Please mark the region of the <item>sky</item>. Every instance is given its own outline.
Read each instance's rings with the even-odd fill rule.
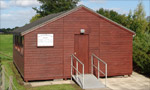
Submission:
[[[36,11],[33,10],[32,7],[39,7],[41,4],[36,0],[0,0],[0,28],[13,28],[17,26],[21,27],[22,26],[28,23],[29,23],[30,19],[36,14]],[[146,16],[150,16],[150,0],[80,0],[80,2],[76,5],[80,5],[82,4],[96,11],[97,10],[100,8],[109,9],[107,10],[112,10],[116,11],[121,14],[128,14],[129,10],[130,10],[134,11],[136,8],[139,1],[142,1],[143,3],[146,14]]]

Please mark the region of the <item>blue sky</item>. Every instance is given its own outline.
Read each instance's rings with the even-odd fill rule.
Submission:
[[[41,4],[36,0],[0,0],[0,28],[13,28],[17,26],[22,26],[28,23],[29,23],[29,20],[37,13],[31,8],[34,7],[39,7]],[[79,1],[78,5],[82,4],[94,10],[99,10],[97,9],[102,8],[116,11],[121,14],[128,14],[129,10],[133,10],[132,11],[136,8],[138,3],[139,3],[139,0],[84,0],[80,0],[80,3]],[[145,8],[146,16],[150,16],[150,0],[140,0],[141,1],[143,2],[144,8]]]

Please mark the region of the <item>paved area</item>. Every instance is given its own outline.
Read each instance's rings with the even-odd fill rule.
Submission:
[[[73,81],[69,80],[57,80],[55,81],[48,81],[34,82],[29,82],[29,84],[33,87],[42,86],[46,85],[50,85],[63,84],[75,84]]]
[[[107,87],[113,90],[150,90],[150,78],[148,78],[135,72],[134,71],[130,77],[117,76],[119,77],[111,77],[107,79]],[[105,83],[105,79],[101,79],[101,82],[104,83]]]
[[[99,89],[85,89],[88,90],[113,90],[109,88],[101,88]]]
[[[125,77],[121,76],[111,77],[107,79],[107,88],[95,89],[85,89],[88,90],[150,90],[150,78],[148,78],[135,72],[133,72],[133,74],[129,77]],[[69,80],[54,80],[56,81],[51,81],[35,82],[31,82],[27,83],[29,84],[33,87],[47,85],[62,84],[76,84],[73,81]],[[105,84],[105,79],[103,78],[99,80],[104,84]]]

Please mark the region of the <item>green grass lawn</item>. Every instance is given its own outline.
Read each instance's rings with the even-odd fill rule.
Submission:
[[[0,54],[0,58],[2,62],[2,64],[5,68],[6,73],[7,72],[9,76],[13,76],[13,82],[15,86],[16,86],[18,90],[83,90],[80,87],[74,84],[73,85],[69,84],[56,85],[42,86],[38,87],[24,86],[23,84],[23,80],[20,75],[13,63],[13,62],[12,58],[8,57],[6,56],[4,56],[7,55],[12,57],[13,54],[12,52],[13,42],[13,36],[11,35],[0,35],[0,52],[2,52],[4,55]]]
[[[6,54],[4,55],[0,54],[0,57],[4,59],[8,59],[6,60],[10,59],[11,61],[10,57],[12,57],[13,55],[13,51],[12,53],[13,49],[13,35],[9,34],[7,35],[1,34],[0,37],[0,53]],[[9,57],[5,56],[6,55],[11,56]]]

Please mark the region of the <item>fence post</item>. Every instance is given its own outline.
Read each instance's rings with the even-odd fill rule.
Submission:
[[[11,75],[9,78],[9,90],[13,90],[12,85],[13,77]]]
[[[3,65],[2,67],[2,90],[5,90],[5,71],[3,70],[5,70]]]

